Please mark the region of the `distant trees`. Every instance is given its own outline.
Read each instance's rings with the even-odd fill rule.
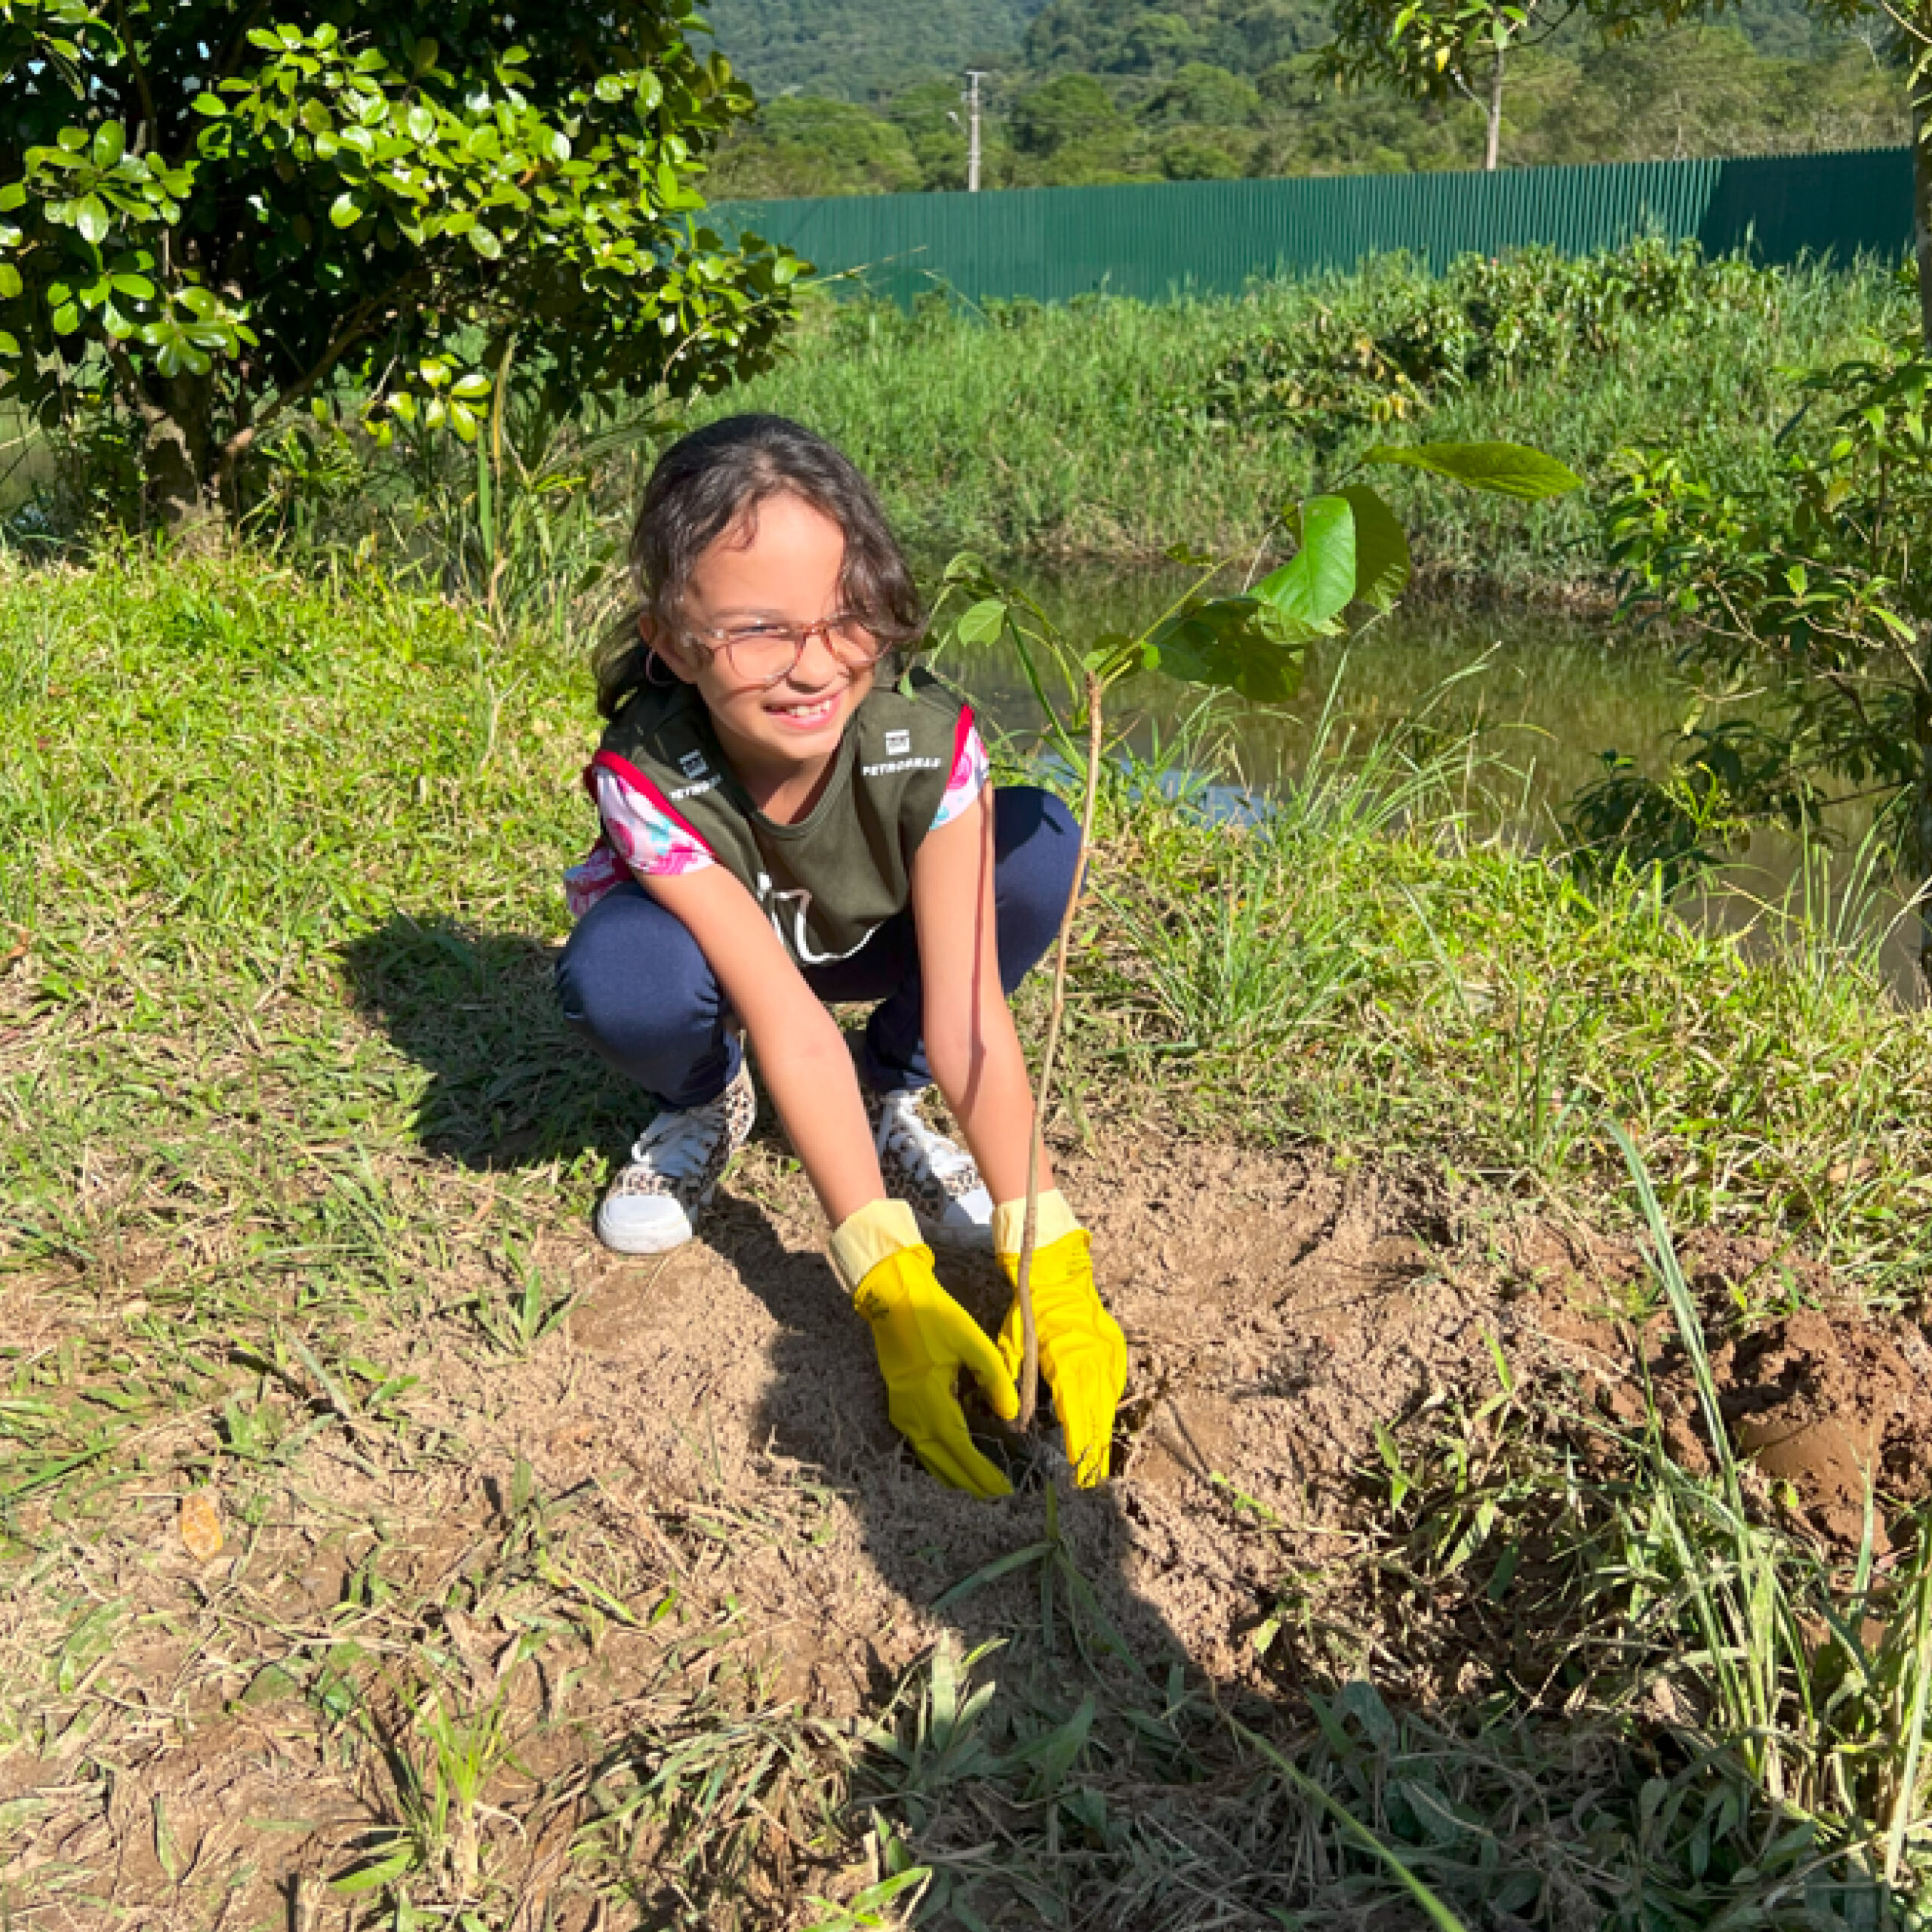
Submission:
[[[1697,11],[1703,0],[1587,0],[1575,14],[1551,14],[1541,0],[1051,0],[1004,57],[990,56],[985,181],[995,187],[1184,178],[1469,168],[1490,158],[1518,165],[1789,150],[1902,141],[1911,126],[1901,72],[1873,57],[1885,45],[1877,0],[1822,0],[1815,15],[1799,0],[1763,0],[1660,30],[1660,22]],[[966,143],[958,78],[909,68],[899,84],[837,89],[906,137],[867,151],[820,109],[825,153],[792,137],[808,109],[804,100],[733,139],[712,187],[717,194],[869,192],[890,180],[933,189],[964,186]],[[919,0],[943,23],[969,0]],[[774,58],[777,14],[758,29],[762,59]],[[1498,94],[1495,35],[1506,41],[1507,88]],[[817,0],[833,34],[847,0]],[[1374,40],[1352,54],[1349,35]]]
[[[764,103],[755,115],[753,137],[740,140],[727,150],[706,185],[712,195],[747,197],[878,194],[917,189],[926,186],[926,172],[901,125],[853,103],[821,97],[787,96]]]

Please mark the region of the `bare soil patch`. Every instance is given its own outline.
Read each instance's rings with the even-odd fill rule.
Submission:
[[[888,1424],[869,1341],[831,1274],[817,1211],[795,1165],[768,1137],[746,1152],[694,1246],[660,1262],[626,1261],[554,1226],[532,1257],[569,1315],[525,1355],[506,1357],[458,1321],[430,1321],[356,1346],[417,1380],[401,1401],[420,1452],[402,1457],[371,1423],[321,1429],[295,1472],[257,1488],[218,1449],[213,1414],[184,1421],[174,1466],[213,1472],[228,1537],[220,1556],[193,1561],[178,1532],[183,1473],[128,1491],[87,1548],[29,1507],[18,1527],[39,1545],[38,1583],[0,1607],[0,1649],[38,1743],[0,1758],[0,1805],[15,1821],[14,1897],[48,1874],[38,1924],[168,1926],[191,1899],[222,1898],[226,1926],[276,1923],[300,1875],[340,1872],[396,1814],[379,1752],[362,1750],[411,1694],[384,1606],[409,1604],[408,1638],[475,1703],[497,1694],[518,1747],[488,1798],[520,1826],[498,1848],[521,1872],[518,1912],[541,1906],[628,1729],[659,1740],[706,1695],[791,1707],[802,1739],[874,1712],[946,1632],[974,1644],[1038,1617],[1035,1574],[1020,1571],[935,1611],[949,1589],[1044,1534],[1047,1503],[1037,1481],[992,1506],[939,1487],[914,1464]],[[1110,1486],[1061,1501],[1066,1546],[1142,1668],[1158,1680],[1173,1662],[1233,1693],[1272,1687],[1252,1637],[1297,1574],[1355,1590],[1349,1557],[1377,1528],[1368,1487],[1377,1430],[1494,1389],[1496,1357],[1627,1424],[1640,1419],[1647,1372],[1681,1458],[1706,1456],[1685,1362],[1665,1321],[1641,1316],[1638,1254],[1532,1219],[1503,1226],[1401,1177],[1146,1135],[1062,1158],[1064,1184],[1092,1226],[1102,1290],[1128,1331],[1132,1371]],[[1863,1321],[1815,1269],[1792,1275],[1819,1308],[1728,1334],[1724,1312],[1779,1257],[1717,1235],[1693,1235],[1684,1259],[1717,1334],[1712,1358],[1736,1441],[1821,1537],[1856,1542],[1868,1467],[1884,1496],[1913,1499],[1932,1486],[1932,1349],[1912,1322]],[[123,1327],[137,1283],[118,1264],[96,1282],[15,1280],[6,1305],[16,1334],[54,1348]],[[525,1489],[567,1509],[598,1558],[594,1583],[519,1524]],[[1006,1291],[988,1262],[949,1256],[942,1276],[989,1326]],[[545,1644],[535,1583],[595,1613],[598,1635]],[[430,1161],[415,1177],[423,1213],[474,1213],[461,1171]],[[363,1730],[331,1702],[333,1669],[374,1684]],[[768,1884],[767,1923],[794,1923],[802,1877]],[[328,1404],[294,1399],[278,1427],[315,1420]],[[848,1892],[866,1875],[817,1873],[813,1887]]]
[[[1109,1488],[1074,1496],[1062,1516],[1109,1615],[1130,1638],[1225,1680],[1252,1681],[1251,1627],[1278,1583],[1284,1561],[1326,1565],[1362,1520],[1361,1470],[1374,1457],[1375,1433],[1446,1398],[1494,1388],[1494,1343],[1515,1367],[1634,1423],[1650,1375],[1675,1451],[1695,1466],[1707,1461],[1686,1364],[1664,1318],[1632,1318],[1644,1271],[1637,1251],[1528,1221],[1497,1239],[1432,1189],[1367,1169],[1346,1174],[1287,1155],[1140,1140],[1062,1161],[1066,1186],[1092,1226],[1100,1285],[1130,1337],[1131,1373]],[[1035,1491],[990,1506],[934,1485],[911,1460],[886,1422],[866,1334],[852,1318],[824,1257],[818,1215],[800,1180],[770,1146],[755,1149],[694,1247],[659,1265],[622,1262],[586,1248],[569,1258],[583,1292],[570,1318],[568,1354],[488,1377],[503,1418],[498,1455],[526,1455],[552,1487],[600,1472],[608,1486],[657,1509],[715,1491],[795,1521],[802,1494],[823,1512],[806,1539],[739,1540],[719,1573],[785,1657],[786,1685],[829,1712],[852,1712],[934,1640],[941,1624],[923,1607],[975,1570],[1042,1533],[1042,1501]],[[1704,1231],[1685,1241],[1683,1260],[1714,1326],[1713,1365],[1735,1440],[1824,1536],[1857,1540],[1867,1464],[1885,1503],[1917,1499],[1932,1482],[1932,1349],[1913,1322],[1806,1309],[1731,1337],[1718,1324],[1775,1260],[1764,1247]],[[1006,1287],[985,1262],[942,1256],[946,1282],[989,1327],[1004,1310]],[[980,1592],[947,1620],[976,1640],[1023,1615],[1026,1580]],[[1801,1266],[1793,1279],[1830,1301],[1829,1275]],[[1260,1520],[1275,1532],[1264,1540],[1230,1534]]]

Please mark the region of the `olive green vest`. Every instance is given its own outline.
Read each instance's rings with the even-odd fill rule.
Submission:
[[[801,966],[821,965],[857,952],[881,925],[909,905],[912,862],[937,811],[972,715],[926,673],[914,669],[906,681],[911,696],[888,684],[874,687],[847,725],[826,788],[807,817],[795,825],[779,824],[758,811],[723,756],[705,703],[691,685],[645,686],[629,699],[606,729],[592,765],[611,770],[696,835],[715,858],[754,894],[790,956]]]

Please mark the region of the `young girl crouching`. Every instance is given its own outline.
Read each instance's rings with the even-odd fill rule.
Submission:
[[[1027,1072],[1006,1000],[1054,937],[1080,859],[1078,827],[1059,800],[1035,788],[992,788],[973,715],[916,669],[902,688],[890,660],[923,629],[912,579],[867,483],[839,451],[783,418],[741,415],[691,433],[664,453],[648,485],[629,552],[638,604],[600,653],[598,702],[608,728],[585,777],[602,820],[600,840],[567,882],[577,924],[557,970],[565,1014],[606,1060],[645,1089],[659,1109],[598,1210],[600,1238],[623,1252],[659,1253],[681,1244],[752,1124],[755,1103],[740,1029],[832,1226],[832,1262],[874,1334],[894,1423],[941,1481],[990,1497],[1010,1487],[971,1442],[953,1388],[961,1367],[975,1374],[998,1414],[1014,1416],[1022,1337],[1016,1304],[994,1343],[937,1281],[927,1241],[990,1246],[1010,1281],[1016,1272],[1034,1116]],[[1126,1363],[1122,1333],[1096,1295],[1086,1234],[1044,1166],[1032,1288],[1041,1365],[1079,1481],[1103,1480]],[[855,1060],[825,1001],[876,1001]],[[970,1155],[927,1124],[919,1103],[936,1082],[964,1136]]]

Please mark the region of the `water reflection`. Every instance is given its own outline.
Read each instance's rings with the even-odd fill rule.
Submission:
[[[1659,769],[1690,706],[1667,650],[1598,617],[1518,609],[1484,610],[1418,601],[1378,624],[1349,646],[1318,647],[1300,697],[1287,708],[1261,708],[1230,700],[1218,703],[1203,737],[1200,694],[1153,675],[1124,685],[1115,702],[1134,749],[1147,756],[1193,729],[1198,746],[1192,755],[1222,782],[1214,802],[1232,814],[1303,767],[1321,731],[1330,745],[1363,746],[1395,734],[1422,755],[1473,737],[1489,768],[1469,798],[1475,829],[1540,845],[1558,836],[1557,816],[1567,801],[1601,773],[1600,753],[1615,748]],[[1022,566],[1011,574],[1078,635],[1138,630],[1188,581],[1179,574],[1086,569],[1050,575]],[[1767,831],[1684,909],[1700,924],[1740,931],[1801,893],[1802,854],[1794,838]],[[995,724],[1028,734],[1042,724],[1041,710],[1011,648],[974,648],[950,652],[943,666]],[[1879,915],[1895,922],[1882,954],[1887,980],[1903,998],[1923,998],[1912,924],[1892,894]],[[1854,848],[1867,827],[1849,816],[1828,829],[1841,848]],[[1832,869],[1842,884],[1853,869],[1842,860]]]

